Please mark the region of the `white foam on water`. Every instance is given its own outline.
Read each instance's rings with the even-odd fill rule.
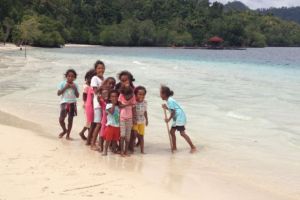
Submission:
[[[249,116],[247,116],[233,112],[234,111],[231,111],[226,114],[228,117],[229,117],[240,120],[243,120],[248,121],[253,119]]]

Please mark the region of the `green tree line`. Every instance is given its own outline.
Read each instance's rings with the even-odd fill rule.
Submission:
[[[210,4],[208,0],[0,0],[0,37],[3,42],[13,42],[17,44],[28,44],[36,46],[53,47],[58,47],[67,43],[92,44],[98,44],[112,46],[201,46],[206,44],[210,37],[217,36],[224,38],[224,46],[248,46],[253,47],[276,46],[300,46],[300,24],[285,21],[270,15],[265,15],[252,11],[225,11],[223,4],[217,3]]]

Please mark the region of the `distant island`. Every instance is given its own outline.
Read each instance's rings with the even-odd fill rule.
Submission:
[[[0,0],[0,39],[4,42],[12,42],[19,44],[46,47],[60,47],[67,43],[103,45],[110,46],[173,46],[198,47],[210,45],[210,39],[215,37],[222,38],[221,47],[254,47],[277,46],[300,46],[300,25],[295,18],[299,17],[299,8],[284,9],[284,13],[275,9],[252,10],[240,2],[232,2],[225,5],[217,2],[211,4],[208,0],[91,0],[87,1],[79,0],[50,0],[44,1]]]

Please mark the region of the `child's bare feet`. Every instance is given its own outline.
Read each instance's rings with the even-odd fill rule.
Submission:
[[[83,141],[87,140],[87,137],[83,134],[85,133],[81,132],[79,134],[82,140],[85,140]]]
[[[59,134],[59,138],[65,137],[63,136],[68,132],[65,131]]]
[[[91,145],[91,150],[98,151],[99,151],[99,147],[98,147],[95,145]]]
[[[73,140],[70,136],[66,136],[66,139],[72,141]]]
[[[101,155],[103,156],[107,156],[107,152],[105,152]]]
[[[190,153],[195,153],[197,151],[196,147],[193,147],[190,151]]]

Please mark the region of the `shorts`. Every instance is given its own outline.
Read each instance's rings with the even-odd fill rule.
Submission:
[[[145,124],[137,124],[133,126],[133,130],[137,132],[139,135],[143,136],[145,133]]]
[[[76,103],[62,103],[60,106],[60,116],[61,120],[62,118],[64,119],[67,115],[71,118],[74,118],[72,117],[77,116],[77,108]]]
[[[120,138],[120,127],[107,126],[105,130],[105,139],[108,141],[118,141]]]
[[[181,132],[186,130],[185,127],[186,126],[174,126],[176,127],[172,127],[171,130],[175,130],[174,129]]]
[[[94,123],[100,123],[102,118],[102,115],[101,108],[95,108],[94,111]]]
[[[131,132],[133,124],[132,119],[128,119],[124,121],[120,121],[120,127],[121,137],[125,137],[125,140],[128,141],[130,140]]]

